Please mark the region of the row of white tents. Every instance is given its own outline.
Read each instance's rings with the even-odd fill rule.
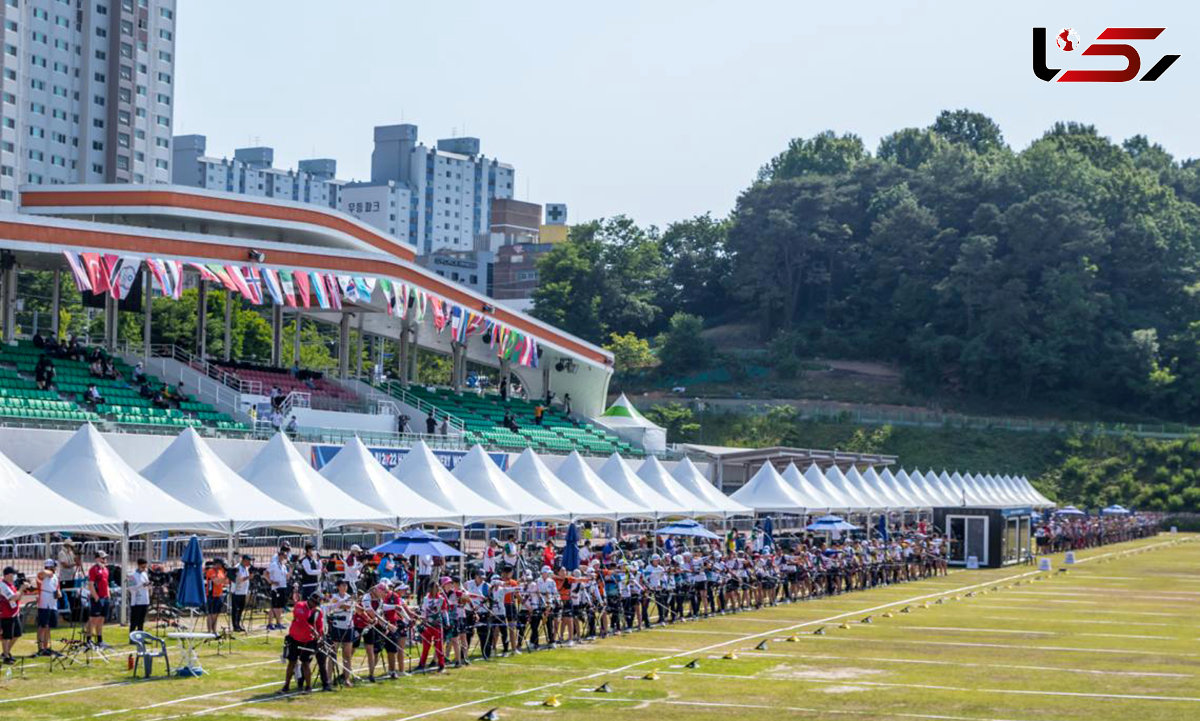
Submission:
[[[917,510],[937,506],[1051,505],[1024,480],[1010,477],[883,472],[789,467],[781,474],[768,464],[731,497],[722,493],[686,458],[670,471],[651,456],[636,471],[615,453],[596,471],[574,452],[553,471],[531,450],[524,451],[505,473],[479,445],[471,449],[450,471],[419,441],[392,471],[386,470],[357,438],[346,445],[318,472],[283,434],[276,435],[243,467],[234,471],[190,428],[139,472],[118,454],[92,425],[84,425],[46,462],[29,475],[0,453],[0,539],[56,531],[69,531],[124,538],[163,530],[231,535],[257,528],[272,528],[309,533],[349,526],[390,530],[418,524],[461,526],[477,523],[514,525],[537,521],[716,518],[763,513],[789,513]]]

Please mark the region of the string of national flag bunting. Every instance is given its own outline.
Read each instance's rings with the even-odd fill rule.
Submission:
[[[144,262],[152,278],[152,286],[164,296],[178,300],[182,295],[185,267],[198,273],[201,279],[238,293],[254,305],[271,304],[295,308],[314,308],[340,310],[344,301],[369,301],[377,287],[384,294],[388,314],[421,324],[430,313],[435,331],[440,334],[449,328],[452,340],[465,344],[472,335],[480,334],[500,358],[531,368],[538,368],[538,341],[524,333],[409,284],[388,279],[298,270],[285,270],[259,266],[190,262],[96,253],[63,251],[79,292],[106,293],[119,300],[125,298],[136,279],[140,265]]]

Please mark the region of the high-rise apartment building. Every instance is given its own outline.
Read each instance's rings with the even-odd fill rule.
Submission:
[[[283,199],[326,206],[335,209],[339,208],[340,189],[346,182],[336,179],[336,160],[326,158],[301,160],[296,170],[286,170],[273,167],[273,149],[269,147],[236,148],[233,159],[206,156],[206,138],[202,135],[184,135],[173,138],[172,183],[247,195]]]
[[[170,181],[176,18],[176,0],[4,0],[0,7],[4,29],[0,110],[0,210],[14,210],[19,185],[82,183],[165,183]]]

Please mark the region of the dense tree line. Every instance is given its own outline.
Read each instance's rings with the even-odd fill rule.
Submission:
[[[1200,163],[1179,161],[1141,135],[1117,145],[1086,124],[1058,123],[1020,152],[1009,147],[993,120],[966,110],[944,112],[927,128],[904,128],[883,139],[872,155],[857,136],[828,133],[796,140],[763,167],[726,221],[706,216],[673,224],[662,233],[620,217],[576,226],[567,242],[544,258],[534,312],[591,340],[609,343],[612,333],[650,337],[669,328],[673,315],[697,315],[710,325],[737,318],[753,318],[770,344],[772,362],[787,374],[789,358],[810,355],[879,359],[901,363],[908,386],[923,391],[1011,399],[1072,398],[1167,418],[1200,419]]]

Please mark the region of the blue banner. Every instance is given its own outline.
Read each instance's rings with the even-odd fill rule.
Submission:
[[[389,471],[399,465],[403,458],[409,452],[408,448],[393,448],[367,447],[373,456]],[[311,452],[311,463],[318,470],[331,461],[343,447],[338,445],[321,445],[313,444]],[[430,449],[434,456],[445,465],[447,469],[452,471],[458,462],[466,455],[467,451],[455,450]],[[508,461],[508,453],[488,453],[501,470],[507,471]]]

